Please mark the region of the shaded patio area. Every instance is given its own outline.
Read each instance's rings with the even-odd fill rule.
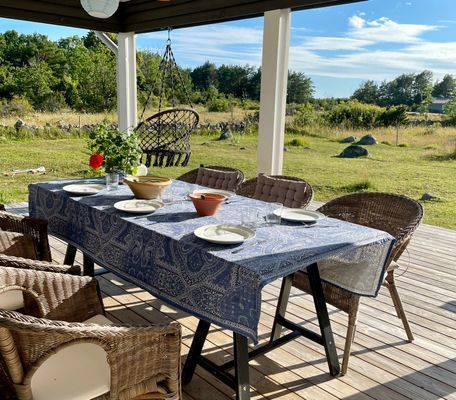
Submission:
[[[321,347],[301,337],[250,363],[252,398],[259,399],[418,399],[456,399],[456,251],[456,231],[425,225],[421,225],[401,259],[401,268],[397,275],[397,283],[415,338],[414,343],[408,343],[400,320],[395,316],[394,309],[386,289],[382,288],[377,299],[363,299],[348,374],[341,378],[332,378],[327,372],[326,358]],[[181,322],[183,330],[183,356],[188,352],[198,320],[168,306],[145,291],[110,273],[98,277],[110,319],[123,323],[146,324],[163,322],[170,318]],[[184,387],[184,398],[199,400],[234,398],[234,392],[198,367],[193,381]],[[230,359],[232,338],[229,332],[213,327],[206,343],[205,354],[213,361],[219,363]],[[295,322],[306,321],[317,329],[317,325],[312,298],[293,289],[288,310],[288,317]],[[259,330],[262,341],[268,341],[281,282],[275,282],[264,289],[262,313]],[[343,350],[347,319],[346,315],[330,307],[329,311],[339,356]],[[51,236],[51,245],[55,261],[62,262],[67,245]],[[9,205],[8,210],[17,213],[28,213],[27,203]],[[314,201],[313,209],[319,205]]]

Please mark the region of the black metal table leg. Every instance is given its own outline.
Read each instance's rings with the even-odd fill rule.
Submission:
[[[182,383],[186,384],[190,382],[193,376],[197,364],[200,356],[211,324],[208,321],[200,320],[193,340],[182,372]]]
[[[249,362],[248,340],[245,336],[235,333],[233,333],[234,349],[235,376],[236,382],[236,400],[249,400],[250,398]]]
[[[84,275],[93,277],[94,275],[94,262],[92,258],[85,254],[83,254],[83,269],[84,269],[83,273]]]
[[[76,251],[77,251],[76,247],[70,244],[68,244],[64,260],[64,264],[67,265],[74,265],[74,263],[76,255]]]
[[[327,309],[317,264],[313,264],[307,268],[308,275],[313,296],[323,343],[331,376],[337,376],[340,372],[340,365],[338,359],[333,335],[331,327]]]
[[[281,335],[282,327],[279,322],[280,317],[285,318],[286,310],[289,298],[291,288],[292,284],[292,276],[288,276],[283,278],[277,306],[270,340],[273,341],[278,339]]]

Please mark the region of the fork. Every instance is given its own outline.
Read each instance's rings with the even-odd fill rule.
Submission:
[[[231,254],[236,254],[246,249],[248,247],[246,246],[239,248],[232,251]],[[258,241],[252,244],[251,246],[256,246],[263,243],[267,242],[267,240],[260,240],[262,241]]]

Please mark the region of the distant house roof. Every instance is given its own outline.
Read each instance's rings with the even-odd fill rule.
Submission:
[[[433,104],[444,104],[448,103],[451,99],[449,98],[433,98],[432,103]]]

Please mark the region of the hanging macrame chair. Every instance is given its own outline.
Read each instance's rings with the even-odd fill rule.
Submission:
[[[148,168],[150,165],[161,167],[184,166],[188,164],[191,154],[190,136],[197,126],[199,121],[199,114],[194,110],[172,51],[170,38],[168,37],[165,52],[160,64],[154,83],[144,106],[139,125],[136,129],[140,142],[141,149],[145,158],[145,164]],[[145,113],[157,82],[160,82],[159,103],[158,112],[150,117],[143,119]],[[182,87],[190,108],[176,107],[175,86],[176,80]],[[170,90],[171,109],[162,110],[166,81]]]

